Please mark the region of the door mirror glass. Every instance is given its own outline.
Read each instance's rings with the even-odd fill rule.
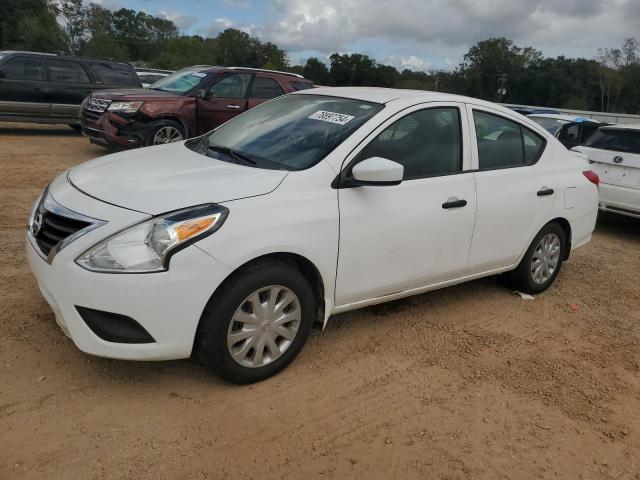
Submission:
[[[356,185],[386,186],[387,185],[397,185],[402,182],[404,174],[404,166],[396,162],[380,157],[371,157],[355,165],[352,170],[352,175]]]

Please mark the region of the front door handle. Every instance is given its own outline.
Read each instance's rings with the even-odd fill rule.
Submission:
[[[461,208],[466,206],[467,205],[467,201],[463,199],[458,199],[460,200],[456,200],[448,201],[442,204],[442,208],[444,209],[448,209]]]
[[[238,105],[232,104],[228,104],[230,105],[226,105],[225,107],[231,109],[240,109],[240,106]]]
[[[541,197],[545,196],[549,196],[554,194],[554,190],[549,188],[543,187],[542,189],[537,192],[537,196]]]

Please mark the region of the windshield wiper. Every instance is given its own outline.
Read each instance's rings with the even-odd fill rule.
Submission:
[[[246,155],[236,151],[228,147],[223,146],[213,144],[215,145],[207,145],[207,150],[211,150],[224,153],[236,160],[236,163],[243,163],[255,166],[257,162]]]

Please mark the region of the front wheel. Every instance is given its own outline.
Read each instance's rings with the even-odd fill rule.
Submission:
[[[536,294],[545,291],[553,282],[559,273],[566,253],[566,235],[562,227],[556,223],[550,223],[543,228],[534,239],[518,267],[510,275],[512,282],[516,288],[525,293]]]
[[[156,123],[150,131],[146,138],[146,144],[149,146],[166,144],[181,141],[185,138],[183,128],[178,122],[171,120],[161,120]]]
[[[317,310],[314,294],[307,280],[295,266],[282,262],[267,261],[254,264],[240,271],[227,281],[210,300],[203,314],[197,337],[196,354],[205,366],[229,382],[241,384],[252,383],[266,379],[285,368],[301,351],[310,333]]]

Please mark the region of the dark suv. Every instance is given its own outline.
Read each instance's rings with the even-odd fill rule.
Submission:
[[[8,121],[67,124],[79,128],[81,108],[81,103],[92,91],[117,87],[142,87],[132,65],[100,59],[92,59],[45,53],[6,51],[0,51],[0,121]]]
[[[82,115],[82,131],[95,143],[113,147],[132,147],[163,144],[181,140],[207,132],[246,110],[275,97],[295,91],[314,87],[311,82],[296,74],[269,70],[229,67],[194,66],[180,70],[156,82],[148,89],[136,89],[95,92],[84,101]]]

